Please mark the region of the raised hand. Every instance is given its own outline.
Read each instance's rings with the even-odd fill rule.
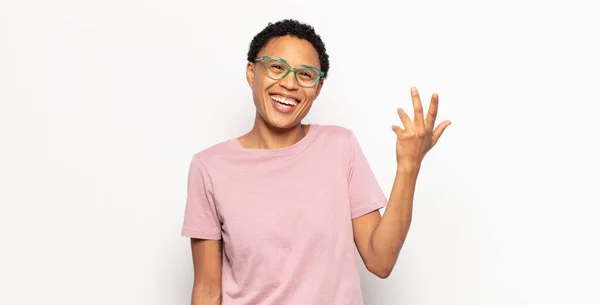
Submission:
[[[429,150],[435,146],[444,131],[451,123],[449,120],[443,121],[434,129],[436,119],[438,110],[438,96],[435,92],[432,96],[428,111],[427,117],[424,117],[423,108],[417,89],[412,86],[411,91],[412,100],[414,111],[414,120],[411,120],[407,113],[401,108],[398,108],[398,113],[404,128],[393,124],[392,129],[396,134],[397,138],[396,151],[399,170],[408,171],[418,171],[422,161]]]

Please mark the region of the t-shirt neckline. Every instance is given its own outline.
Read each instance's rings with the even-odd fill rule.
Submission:
[[[236,150],[241,152],[254,154],[275,155],[279,155],[293,153],[301,150],[308,145],[315,136],[318,125],[316,124],[307,124],[309,127],[307,132],[305,136],[297,142],[289,146],[281,148],[268,149],[264,148],[244,148],[239,141],[237,137],[233,138],[229,140],[233,145],[232,145]]]

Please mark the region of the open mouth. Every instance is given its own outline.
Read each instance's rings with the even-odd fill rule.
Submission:
[[[277,103],[280,107],[287,109],[290,109],[295,107],[299,104],[299,100],[292,98],[290,98],[275,94],[271,94],[270,96],[273,101]]]

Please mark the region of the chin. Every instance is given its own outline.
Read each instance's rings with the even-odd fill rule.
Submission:
[[[297,126],[297,125],[301,123],[295,120],[294,120],[279,118],[268,118],[264,120],[267,124],[270,127],[274,129],[281,130],[291,129]]]
[[[259,111],[259,115],[264,123],[271,128],[282,131],[287,129],[291,129],[297,127],[308,112],[312,103],[302,94],[287,92],[283,90],[279,90],[271,89],[259,98],[255,98],[255,103]]]
[[[265,106],[265,112],[262,116],[264,122],[272,128],[277,129],[290,129],[295,127],[300,123],[302,119],[302,115],[300,115],[303,110],[299,107],[290,112],[284,113],[281,112],[273,106],[271,102],[268,101]]]

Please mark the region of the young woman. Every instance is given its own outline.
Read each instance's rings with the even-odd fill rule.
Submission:
[[[434,94],[426,117],[416,88],[411,88],[414,111],[414,121],[399,107],[398,113],[403,126],[391,126],[397,137],[397,172],[389,200],[384,195],[352,131],[339,126],[302,123],[322,88],[329,69],[329,62],[324,43],[311,26],[292,20],[285,20],[269,25],[254,37],[250,45],[246,75],[256,109],[255,124],[248,133],[216,144],[195,154],[192,159],[189,174],[188,193],[182,235],[190,238],[195,276],[192,294],[192,305],[222,304],[227,305],[363,305],[359,278],[354,253],[355,246],[367,269],[378,277],[385,278],[391,273],[408,232],[412,215],[413,195],[421,163],[425,155],[436,143],[450,122],[445,120],[434,129],[439,97]],[[386,206],[384,216],[378,211]]]

